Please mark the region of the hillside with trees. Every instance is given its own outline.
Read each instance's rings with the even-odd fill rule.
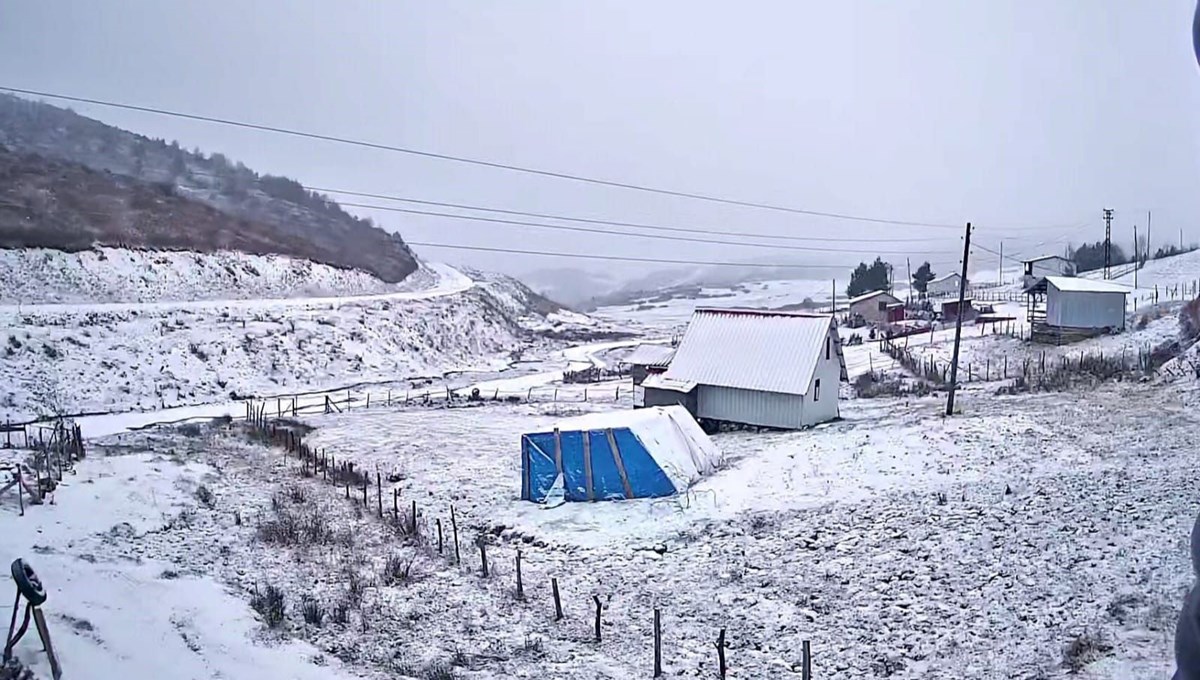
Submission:
[[[872,264],[861,263],[852,271],[850,281],[847,290],[847,295],[852,298],[876,290],[888,290],[890,286],[891,267],[878,256]]]
[[[7,179],[0,180],[0,224],[4,224],[3,247],[43,246],[82,249],[98,244],[198,250],[245,249],[250,253],[292,255],[335,266],[362,269],[388,282],[400,281],[417,268],[414,256],[400,237],[378,228],[369,220],[348,214],[331,198],[308,190],[293,179],[257,173],[217,152],[211,155],[116,128],[66,109],[0,94],[0,147]],[[106,202],[87,197],[73,179],[118,200]],[[14,222],[14,210],[22,221]]]

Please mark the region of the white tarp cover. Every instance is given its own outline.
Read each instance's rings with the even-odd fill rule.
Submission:
[[[554,427],[562,431],[588,431],[627,428],[636,436],[679,491],[683,491],[703,477],[712,473],[724,463],[723,454],[682,405],[672,405],[624,411],[614,411],[589,414],[559,421]]]

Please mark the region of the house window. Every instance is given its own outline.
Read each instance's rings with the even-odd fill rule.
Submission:
[[[884,301],[879,301],[878,304],[878,311],[886,311],[888,302]]]
[[[825,359],[830,361],[831,357],[831,339],[827,336],[825,346]]]
[[[814,402],[819,401],[820,393],[821,381],[819,378],[815,380],[814,391]]]

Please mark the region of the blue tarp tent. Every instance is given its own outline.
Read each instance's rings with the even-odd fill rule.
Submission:
[[[567,501],[611,500],[668,496],[683,490],[701,477],[714,471],[721,461],[721,453],[682,406],[670,406],[587,415],[563,421],[552,431],[524,434],[521,441],[522,471],[522,499],[543,503],[559,489]]]

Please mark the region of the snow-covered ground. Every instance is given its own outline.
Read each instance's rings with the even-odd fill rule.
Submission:
[[[60,303],[125,302],[160,302],[370,295],[426,289],[439,273],[423,266],[399,284],[388,284],[362,271],[339,268],[281,255],[254,255],[231,251],[206,253],[99,248],[72,253],[49,249],[0,249],[0,305]]]
[[[0,415],[17,420],[59,408],[71,413],[150,409],[225,402],[240,396],[314,391],[371,382],[397,382],[454,371],[494,371],[507,367],[514,357],[531,348],[553,346],[538,333],[596,330],[596,324],[587,316],[546,308],[509,279],[494,277],[478,282],[445,265],[431,265],[426,288],[378,295],[260,300],[223,300],[186,302],[50,304],[0,308],[0,360],[6,380],[0,386]]]

